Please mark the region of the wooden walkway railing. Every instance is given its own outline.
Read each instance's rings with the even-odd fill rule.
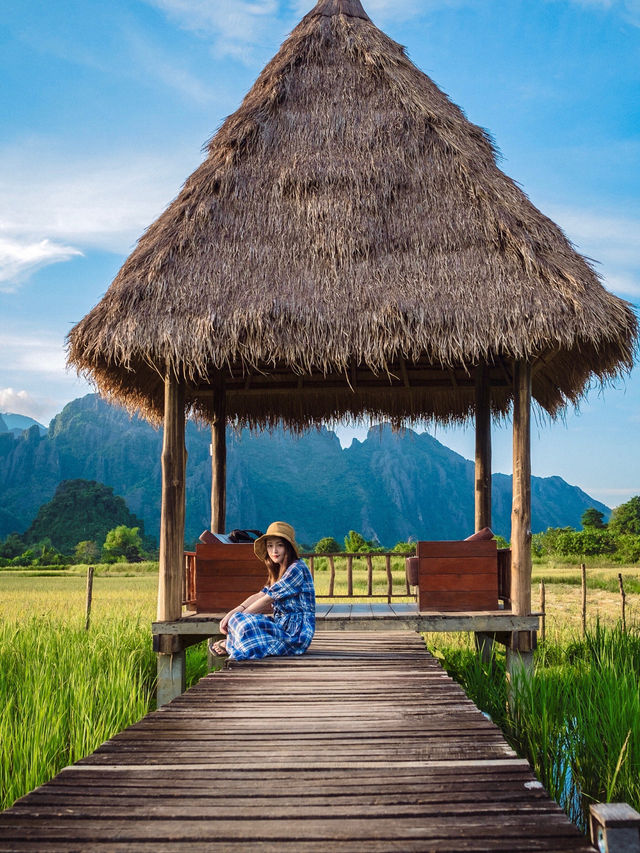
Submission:
[[[354,597],[354,561],[366,567],[366,589],[356,590],[356,597],[385,598],[390,603],[394,597],[406,597],[412,594],[403,565],[401,581],[395,580],[395,590],[392,566],[392,560],[404,563],[405,556],[394,552],[376,553],[356,553],[350,552],[326,554],[321,554],[313,552],[300,555],[306,560],[315,582],[315,569],[318,562],[328,564],[328,592],[324,594],[316,590],[316,598]],[[336,592],[336,560],[345,561],[345,570],[346,590],[342,592]],[[375,569],[377,575],[384,573],[384,579],[386,586],[385,594],[374,594],[374,560],[377,565],[384,561],[383,565]]]
[[[594,851],[537,782],[526,762],[517,758],[495,726],[485,718],[428,653],[420,637],[412,633],[325,633],[318,636],[306,656],[231,664],[223,672],[210,675],[186,693],[117,736],[0,815],[0,851],[92,851],[173,851],[318,851],[448,851]]]

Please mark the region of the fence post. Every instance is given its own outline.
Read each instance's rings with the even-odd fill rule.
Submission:
[[[626,597],[624,589],[622,574],[620,572],[618,575],[620,593],[621,597],[621,611],[622,621],[623,633],[626,633],[626,614],[625,610],[626,606]]]
[[[86,599],[85,616],[85,630],[88,631],[90,626],[90,620],[92,601],[92,592],[94,572],[94,567],[89,565],[87,575]]]
[[[330,566],[330,574],[329,589],[328,593],[331,598],[334,594],[335,574],[335,569],[334,556],[330,554],[328,558]]]
[[[391,562],[391,555],[387,554],[385,558],[385,562],[387,581],[387,593],[388,603],[391,603],[391,598],[393,594],[393,580]]]
[[[370,553],[366,555],[367,571],[367,594],[370,598],[372,596],[373,588],[373,572],[372,557]]]
[[[640,814],[626,803],[600,803],[590,805],[590,827],[591,839],[596,848],[601,853],[640,853]]]
[[[348,585],[347,594],[349,597],[353,597],[353,576],[352,572],[353,568],[353,555],[349,554],[347,557],[347,587]]]
[[[586,571],[586,566],[583,562],[581,565],[582,593],[582,632],[583,638],[586,634],[586,604],[587,594]]]
[[[546,638],[546,593],[544,579],[540,583],[540,610],[541,614],[540,625],[540,639],[544,642]]]

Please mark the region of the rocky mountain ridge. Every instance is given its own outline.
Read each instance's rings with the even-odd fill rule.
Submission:
[[[327,429],[313,430],[297,437],[278,429],[271,433],[227,430],[228,527],[265,528],[272,519],[285,518],[295,525],[300,541],[310,545],[323,536],[333,536],[339,540],[352,528],[388,547],[406,539],[452,539],[466,537],[473,529],[473,464],[426,433],[418,434],[409,429],[395,434],[388,425],[372,427],[366,439],[343,450],[336,435]],[[157,537],[159,529],[162,431],[91,394],[70,403],[52,421],[45,435],[36,424],[18,435],[0,431],[0,536],[27,529],[42,504],[51,498],[60,482],[70,479],[95,480],[112,488],[143,521],[148,535]],[[591,505],[609,515],[608,508],[558,477],[532,478],[533,532],[552,526],[579,526],[582,512]],[[186,540],[191,543],[210,522],[210,431],[189,421],[186,436],[188,454]],[[511,476],[493,475],[493,527],[496,532],[509,537],[511,504]]]

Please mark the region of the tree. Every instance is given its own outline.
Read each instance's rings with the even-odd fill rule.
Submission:
[[[581,524],[583,528],[605,529],[606,525],[604,521],[604,514],[600,511],[592,507],[585,510],[581,517]]]
[[[144,541],[145,548],[152,547],[153,543],[144,537],[143,523],[129,510],[123,498],[114,494],[113,489],[99,482],[79,479],[60,482],[52,499],[41,506],[36,517],[23,537],[26,544],[32,544],[48,538],[58,550],[65,554],[73,554],[77,542],[91,540],[99,543],[103,542],[108,532],[119,525],[138,528]]]
[[[105,562],[140,562],[142,558],[142,540],[139,534],[139,528],[135,527],[129,528],[125,525],[120,525],[108,532],[103,547],[103,558]]]
[[[25,544],[21,536],[15,532],[7,536],[3,543],[0,544],[0,557],[11,559],[20,556],[23,552],[25,548]]]
[[[376,543],[371,541],[365,540],[361,534],[355,531],[351,530],[344,540],[345,551],[349,553],[370,553],[383,552],[384,550]]]
[[[611,519],[609,523],[609,528],[615,535],[624,534],[640,535],[640,496],[635,496],[625,503],[615,508],[612,513]]]
[[[340,546],[336,540],[332,537],[324,537],[317,542],[314,549],[316,553],[324,553],[328,554],[335,553],[339,553],[341,550]]]
[[[393,553],[395,553],[407,556],[415,555],[416,549],[416,542],[407,541],[405,542],[398,542],[392,549]]]
[[[91,540],[83,540],[76,545],[74,552],[74,560],[75,564],[89,564],[98,561],[100,555],[100,551],[95,541]]]

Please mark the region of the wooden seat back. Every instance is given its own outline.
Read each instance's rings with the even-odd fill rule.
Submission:
[[[213,613],[226,612],[239,604],[248,596],[259,591],[267,582],[267,573],[264,563],[255,556],[252,543],[232,544],[217,543],[207,544],[198,543],[196,551],[185,555],[185,589],[184,602],[188,610],[198,613]]]
[[[417,556],[419,560],[418,577],[418,600],[419,610],[458,611],[498,610],[498,567],[497,546],[495,540],[477,541],[447,541],[431,542],[425,541],[417,543]]]

